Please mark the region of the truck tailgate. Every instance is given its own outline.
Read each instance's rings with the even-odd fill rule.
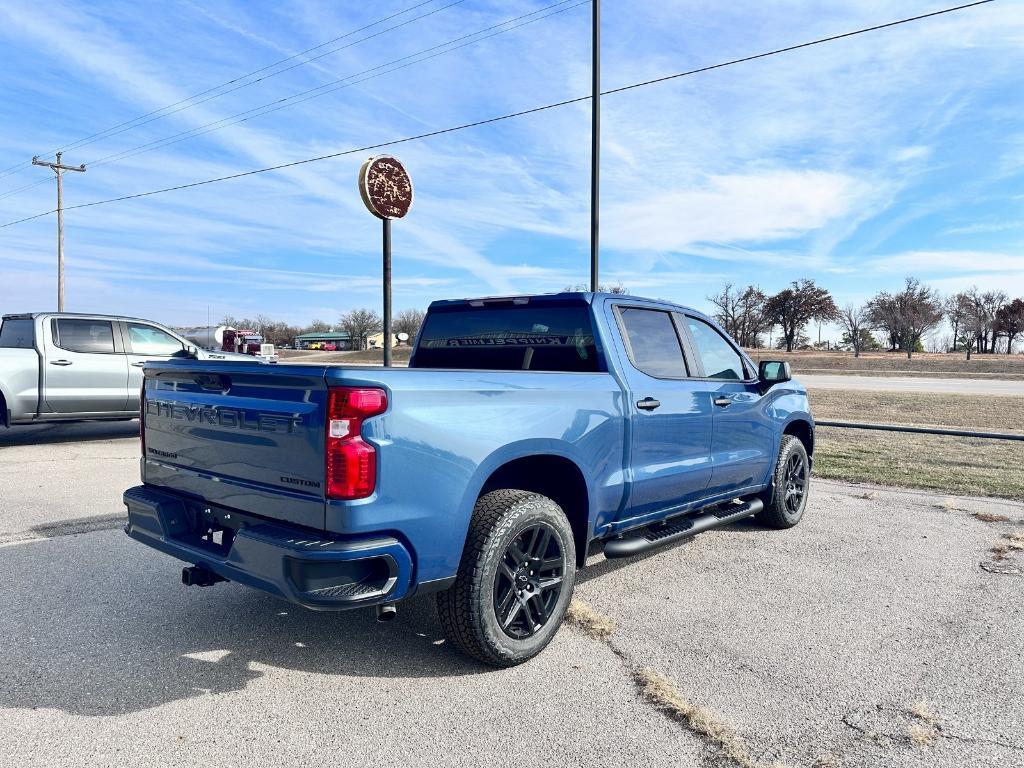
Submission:
[[[199,497],[208,503],[319,529],[324,527],[324,458],[326,385],[323,366],[275,366],[245,362],[218,362],[176,361],[146,365],[144,388],[144,446],[143,481]]]

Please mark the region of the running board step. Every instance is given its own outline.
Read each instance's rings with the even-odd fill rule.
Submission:
[[[682,516],[672,519],[661,525],[647,527],[607,541],[604,545],[604,555],[608,558],[620,558],[634,556],[658,547],[690,537],[710,529],[721,527],[757,514],[763,510],[763,502],[758,497],[741,502],[719,507],[696,516]]]

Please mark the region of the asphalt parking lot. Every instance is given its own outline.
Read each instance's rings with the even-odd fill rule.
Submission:
[[[444,644],[429,598],[402,605],[393,623],[378,626],[369,611],[337,614],[310,613],[230,583],[208,589],[184,588],[179,581],[181,564],[131,541],[120,531],[120,492],[138,478],[136,423],[80,425],[0,432],[0,632],[6,657],[0,668],[0,765],[249,765],[572,765],[748,766],[1024,766],[1024,552],[991,553],[1008,534],[1024,531],[1024,505],[816,481],[804,523],[784,533],[742,523],[634,561],[593,560],[577,590],[577,597],[615,625],[607,639],[567,625],[541,657],[513,670],[493,671],[466,660]],[[731,756],[686,721],[645,698],[638,683],[649,669],[667,678],[681,695],[733,731],[743,751]],[[988,523],[974,514],[1009,517]]]

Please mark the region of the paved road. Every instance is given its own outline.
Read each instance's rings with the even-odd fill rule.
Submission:
[[[808,387],[815,388],[866,390],[870,391],[925,392],[989,395],[1011,395],[1024,396],[1024,380],[971,379],[914,377],[898,377],[825,374],[807,374],[796,372],[795,377]]]
[[[391,625],[377,625],[369,613],[312,613],[230,583],[202,590],[179,584],[180,564],[128,540],[118,528],[121,490],[136,480],[138,449],[131,424],[119,435],[93,425],[67,428],[75,439],[61,442],[60,429],[0,443],[0,630],[6,658],[0,668],[0,766],[344,765],[383,762],[408,765],[733,766],[717,749],[639,696],[635,675],[649,667],[669,677],[681,693],[735,728],[751,758],[766,768],[774,760],[806,768],[831,756],[842,766],[1024,766],[1024,552],[995,563],[988,551],[1007,532],[1024,530],[1024,505],[962,498],[949,510],[940,496],[817,482],[805,522],[783,533],[744,523],[628,563],[593,558],[576,595],[616,623],[608,642],[566,626],[542,657],[511,671],[487,670],[462,658],[444,644],[429,599],[403,605]],[[926,700],[937,717],[936,743],[928,748],[915,747],[906,734],[915,723],[907,708]],[[969,514],[978,510],[1006,514],[1012,521],[986,524]]]

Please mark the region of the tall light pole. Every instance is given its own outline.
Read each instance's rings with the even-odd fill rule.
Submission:
[[[599,233],[600,181],[600,94],[601,88],[600,65],[600,0],[592,0],[592,136],[591,171],[591,222],[590,245],[590,277],[591,291],[595,292],[599,290]]]
[[[57,206],[58,240],[57,252],[58,256],[58,299],[57,312],[64,312],[64,237],[63,214],[62,185],[62,172],[67,171],[83,172],[87,169],[83,163],[77,167],[61,165],[62,152],[56,152],[56,163],[51,163],[39,160],[37,156],[32,158],[32,164],[51,168],[55,172],[57,181]]]

